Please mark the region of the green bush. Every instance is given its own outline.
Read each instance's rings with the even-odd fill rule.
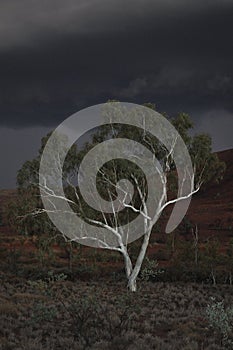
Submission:
[[[218,302],[216,301],[214,297],[211,298],[211,303],[207,305],[206,312],[206,316],[211,327],[215,330],[220,333],[222,339],[222,344],[227,348],[233,349],[233,342],[229,337],[230,332],[232,331],[233,323],[233,307],[224,308],[224,304],[223,300]]]
[[[157,260],[151,260],[147,257],[146,257],[144,262],[144,266],[141,271],[140,274],[140,278],[145,281],[148,281],[149,279],[153,279],[157,277],[159,275],[163,273],[164,271],[160,269],[158,269],[158,264]]]

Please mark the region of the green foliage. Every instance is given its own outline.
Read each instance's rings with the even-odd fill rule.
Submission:
[[[189,134],[189,130],[193,128],[193,123],[191,120],[189,115],[185,113],[179,113],[175,118],[171,119],[171,121],[173,125],[179,133],[184,141],[186,145],[190,145],[190,144],[192,140],[191,136]]]
[[[211,303],[207,305],[206,312],[206,316],[209,323],[212,328],[221,334],[223,345],[227,348],[232,349],[233,344],[233,340],[229,339],[229,334],[232,330],[233,324],[233,307],[224,308],[224,302],[222,301],[217,302],[213,296],[211,299]]]
[[[140,276],[140,277],[143,281],[147,281],[150,279],[154,279],[159,275],[165,272],[161,269],[158,269],[158,264],[157,260],[152,260],[147,257],[146,257],[144,261],[144,266],[141,271]]]
[[[67,275],[63,273],[59,274],[54,274],[54,272],[52,271],[48,271],[47,276],[46,278],[37,280],[35,281],[30,281],[29,279],[28,283],[33,289],[38,290],[43,294],[47,296],[53,297],[55,295],[54,292],[55,287],[57,282],[65,281],[67,279]]]
[[[219,240],[216,238],[212,238],[214,239],[209,239],[205,247],[205,250],[206,254],[205,254],[208,258],[209,259],[211,264],[214,264],[214,262],[217,262],[218,256],[220,255],[218,255],[220,244]]]
[[[30,234],[55,233],[56,229],[48,218],[47,214],[43,213],[35,216],[35,210],[39,211],[43,208],[38,187],[38,175],[40,160],[45,146],[51,134],[51,132],[41,139],[41,146],[36,157],[34,159],[26,161],[18,172],[17,178],[18,192],[17,198],[8,205],[5,211],[7,220],[10,225],[19,232],[23,234]],[[81,161],[86,153],[97,144],[110,138],[130,138],[140,143],[152,151],[162,164],[167,151],[163,145],[149,133],[139,128],[133,127],[129,125],[111,124],[108,124],[96,129],[92,135],[90,141],[85,144],[82,149],[78,149],[75,143],[67,154],[63,169],[64,178],[70,178],[76,175]],[[220,162],[216,154],[211,154],[211,139],[209,135],[204,134],[192,136],[190,134],[193,124],[188,114],[181,113],[170,120],[171,122],[181,135],[187,145],[196,170],[196,178],[198,182],[201,177],[205,184],[214,179],[218,181],[222,178],[225,168],[224,164]],[[111,200],[109,193],[112,192],[112,196],[117,195],[114,188],[114,184],[119,180],[123,178],[127,178],[132,181],[131,174],[133,173],[137,179],[140,187],[143,188],[146,194],[147,190],[145,177],[142,171],[134,164],[124,159],[116,159],[105,164],[97,175],[96,184],[101,195],[107,200]],[[68,182],[64,180],[64,191],[67,197],[75,201],[75,205],[71,204],[72,209],[82,218],[89,217],[99,220],[104,220],[101,214],[90,207],[81,199],[77,200],[74,189],[80,194],[77,187],[70,186]],[[137,214],[128,208],[123,209],[125,210],[120,211],[117,220],[117,224],[121,225],[135,218]],[[176,171],[171,171],[168,178],[168,187],[175,193],[177,186]],[[138,208],[141,204],[139,194],[135,191],[132,202]],[[113,214],[108,214],[105,218],[108,223],[116,224]],[[144,105],[150,109],[155,109],[155,105],[151,103],[147,103]],[[110,122],[110,116],[108,114],[108,104],[106,104],[105,116]],[[170,168],[175,170],[173,160],[169,158]],[[103,173],[107,176],[109,181],[106,183]],[[62,142],[66,143],[65,136]],[[50,173],[54,172],[53,168]],[[117,112],[117,104],[115,100]],[[165,118],[170,118],[165,115]]]
[[[205,184],[212,180],[218,182],[222,180],[226,167],[225,163],[220,161],[216,153],[212,153],[212,141],[210,135],[205,133],[199,134],[194,136],[190,143],[189,149],[192,160],[195,165],[196,170],[197,174],[201,176],[204,184]]]
[[[41,267],[45,267],[47,263],[50,263],[54,261],[55,257],[54,252],[52,246],[53,240],[54,242],[54,237],[52,236],[47,237],[43,233],[35,242],[36,247],[38,248],[37,251],[37,258]]]
[[[41,156],[45,146],[52,132],[49,132],[41,141],[41,146],[36,157],[34,159],[26,161],[17,173],[17,186],[18,194],[4,206],[4,218],[6,223],[19,233],[29,235],[47,233],[54,233],[56,230],[46,213],[40,213],[36,214],[36,212],[43,208],[38,183],[39,185],[39,169]],[[75,171],[75,167],[78,163],[78,154],[76,145],[74,144],[69,151],[67,155],[63,170],[66,175],[71,172]]]
[[[18,195],[14,199],[10,199],[5,205],[3,209],[4,221],[9,226],[20,234],[25,235],[39,235],[45,232],[49,232],[51,233],[56,231],[56,229],[52,223],[48,218],[46,213],[42,213],[38,215],[34,214],[35,210],[42,208],[42,203],[37,189],[34,186],[33,188],[23,189],[24,190],[19,189]]]

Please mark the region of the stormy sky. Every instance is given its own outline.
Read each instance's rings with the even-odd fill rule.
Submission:
[[[196,125],[195,132],[205,131],[213,136],[213,150],[233,149],[233,0],[58,0],[0,0],[0,151],[1,165],[0,188],[10,188],[15,187],[16,172],[26,160],[35,156],[39,146],[41,137],[73,113],[83,108],[112,99],[140,104],[148,101],[155,103],[159,112],[167,112],[171,117],[180,112],[189,113]]]

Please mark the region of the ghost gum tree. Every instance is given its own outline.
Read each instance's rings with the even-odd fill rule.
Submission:
[[[95,247],[116,251],[123,255],[128,289],[135,292],[137,288],[136,283],[146,252],[153,227],[165,208],[171,204],[175,205],[167,226],[167,232],[171,232],[185,213],[192,195],[199,191],[201,185],[213,179],[218,181],[222,178],[225,168],[216,155],[211,154],[211,138],[206,134],[201,134],[190,137],[190,131],[193,126],[190,117],[183,113],[172,119],[164,116],[165,124],[158,123],[156,133],[160,134],[160,138],[151,133],[156,122],[155,109],[154,105],[148,104],[138,110],[131,109],[129,118],[132,123],[125,123],[125,116],[127,112],[119,102],[108,102],[104,107],[105,124],[91,131],[88,136],[89,141],[80,149],[73,143],[71,149],[65,134],[51,139],[51,133],[42,139],[42,144],[37,158],[24,164],[18,173],[18,189],[21,202],[28,192],[34,200],[32,210],[19,215],[21,221],[43,217],[43,230],[47,222],[55,221],[64,239]],[[133,264],[130,256],[128,247],[130,243],[143,235],[142,245],[135,263]],[[39,169],[42,155],[45,148],[51,147],[51,152],[45,161],[46,175],[43,171],[39,178]],[[188,163],[183,163],[184,153],[184,143],[192,159],[194,172]],[[171,123],[177,132],[165,135]],[[58,140],[65,154],[56,153]],[[134,121],[139,113],[140,121],[135,127]],[[57,185],[61,179],[62,191]],[[102,143],[105,147],[99,148]],[[35,206],[35,197],[38,202]]]

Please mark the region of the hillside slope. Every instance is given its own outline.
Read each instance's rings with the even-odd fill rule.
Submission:
[[[231,234],[233,238],[233,149],[218,152],[219,159],[225,162],[227,167],[223,179],[220,184],[215,183],[208,186],[206,190],[195,196],[194,194],[188,213],[188,216],[194,223],[198,225],[200,233],[202,237],[207,237],[214,234],[223,240]]]
[[[186,215],[186,220],[190,222],[193,226],[197,225],[200,243],[205,243],[210,237],[217,237],[221,243],[222,250],[225,250],[231,238],[233,238],[233,149],[218,152],[219,158],[226,163],[227,168],[223,179],[220,184],[211,184],[203,191],[193,196],[190,206]],[[164,233],[164,229],[170,212],[171,212],[172,206],[166,211],[166,215],[160,220],[161,228],[158,233],[155,228],[151,238],[151,242],[149,248],[149,254],[153,254],[159,251],[164,251],[168,248],[166,243],[169,236]],[[0,226],[0,238],[2,246],[8,246],[10,242],[19,246],[20,235],[12,231],[8,226]],[[16,194],[16,190],[0,190],[0,212],[3,205],[9,198],[13,199]],[[180,236],[181,239],[192,240],[192,235],[189,229]],[[25,250],[31,249],[35,245],[29,239],[24,245]],[[178,235],[181,230],[183,223],[177,229]]]

